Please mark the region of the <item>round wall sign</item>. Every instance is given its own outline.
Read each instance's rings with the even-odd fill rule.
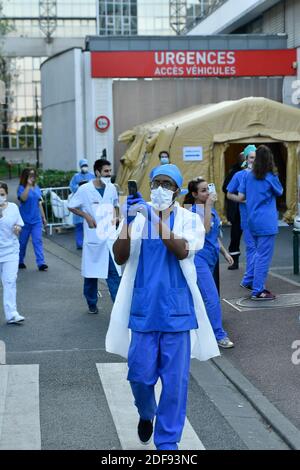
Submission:
[[[103,132],[107,131],[110,125],[110,121],[108,117],[104,115],[103,115],[96,117],[95,124],[96,128],[99,132]]]

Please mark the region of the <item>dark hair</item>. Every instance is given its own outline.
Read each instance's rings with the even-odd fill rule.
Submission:
[[[94,162],[94,174],[97,171],[101,172],[103,166],[111,166],[111,162],[105,159],[99,159]]]
[[[22,172],[20,178],[20,185],[24,186],[24,188],[27,184],[28,179],[30,172],[32,172],[33,171],[36,177],[36,170],[33,168],[28,167],[30,168],[25,168]]]
[[[5,183],[1,181],[0,182],[0,189],[4,189],[6,193],[7,195],[8,193],[8,185]]]
[[[256,179],[261,180],[265,178],[266,174],[270,172],[277,175],[277,170],[275,165],[274,160],[273,154],[270,148],[264,145],[260,145],[256,151],[256,157],[254,162],[252,171]]]
[[[195,203],[195,199],[193,195],[192,194],[193,192],[197,192],[199,184],[206,181],[206,180],[200,177],[197,177],[189,182],[188,185],[188,192],[185,196],[183,203],[183,205],[192,205]]]
[[[159,152],[159,157],[160,159],[162,155],[167,155],[169,159],[169,152],[164,150],[162,151]]]

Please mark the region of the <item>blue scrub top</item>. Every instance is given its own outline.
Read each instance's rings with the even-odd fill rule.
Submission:
[[[81,184],[79,183],[88,182],[96,178],[95,177],[91,172],[85,173],[79,172],[73,176],[70,182],[70,188],[73,193],[75,193]]]
[[[73,194],[74,193],[75,193],[81,184],[80,183],[84,184],[83,182],[87,183],[88,182],[96,178],[95,177],[91,172],[85,173],[80,172],[76,174],[72,177],[72,178],[69,186]],[[83,218],[75,214],[73,214],[73,223],[76,224],[83,223]]]
[[[247,174],[240,186],[239,192],[245,194],[248,218],[248,226],[253,236],[262,236],[275,235],[278,231],[278,220],[276,204],[276,197],[282,195],[283,189],[278,177],[270,172],[266,174],[265,178],[261,180],[256,179],[252,171]]]
[[[39,203],[42,199],[42,194],[41,190],[38,185],[33,186],[29,191],[27,200],[25,202],[20,199],[21,194],[24,192],[25,188],[23,185],[19,185],[17,192],[17,195],[20,202],[20,213],[24,223],[31,224],[40,223],[42,218],[40,210]]]
[[[207,262],[211,270],[213,270],[218,260],[219,256],[220,247],[219,246],[218,239],[220,235],[220,229],[221,221],[216,210],[212,207],[211,214],[212,212],[211,224],[211,228],[209,232],[205,236],[205,240],[203,248],[196,253],[194,261],[196,266],[200,263],[201,264],[203,259]],[[192,206],[192,211],[196,212],[200,215],[202,220],[204,220],[204,208],[196,204]]]
[[[237,193],[240,192],[240,188],[247,174],[250,170],[243,169],[242,171],[236,172],[226,188],[228,192],[235,194],[239,194]],[[239,203],[239,209],[240,213],[241,225],[242,230],[244,230],[248,228],[247,217],[247,210],[246,203]]]
[[[146,222],[144,227],[138,266],[135,279],[129,324],[129,328],[134,331],[143,332],[151,332],[155,331],[164,332],[179,332],[188,330],[198,328],[197,320],[195,314],[192,296],[176,256],[168,250],[158,235],[151,238],[151,222]],[[174,212],[172,212],[170,218],[164,222],[172,229],[174,224]],[[152,233],[156,232],[152,226]]]

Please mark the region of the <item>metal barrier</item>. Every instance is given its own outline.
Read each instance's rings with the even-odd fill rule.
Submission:
[[[68,206],[69,201],[72,194],[69,187],[57,187],[53,188],[41,188],[43,196],[43,205],[45,213],[46,218],[48,222],[46,227],[49,227],[49,234],[52,235],[53,231],[53,227],[60,227],[73,228],[73,214],[69,211]]]

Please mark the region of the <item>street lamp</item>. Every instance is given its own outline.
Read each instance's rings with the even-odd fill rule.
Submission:
[[[36,167],[38,170],[40,165],[39,156],[39,138],[38,125],[39,121],[38,110],[38,102],[37,87],[37,83],[35,83],[35,131],[36,151]]]

